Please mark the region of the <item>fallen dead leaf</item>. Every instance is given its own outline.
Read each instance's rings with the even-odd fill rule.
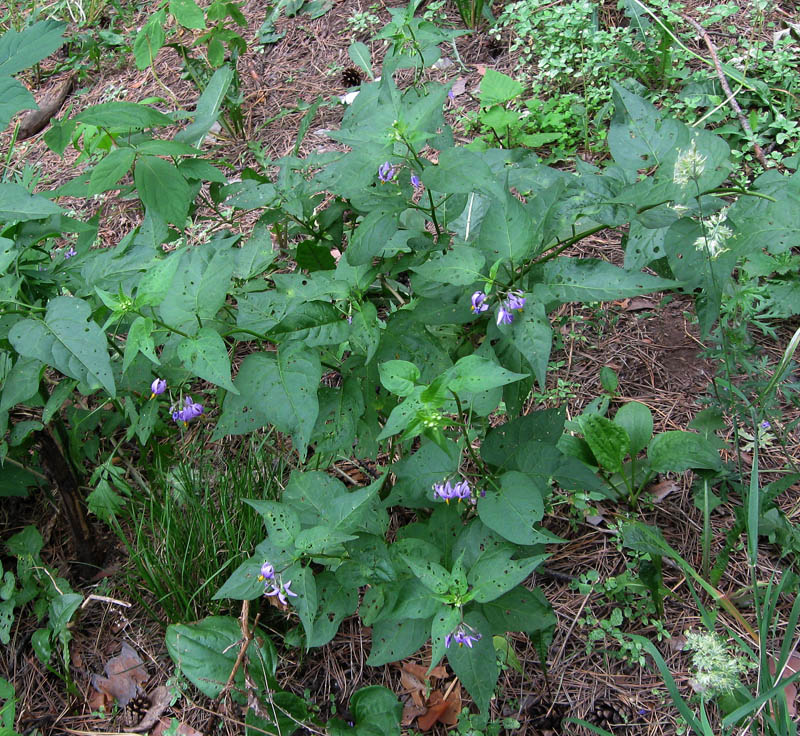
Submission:
[[[137,694],[141,689],[141,685],[149,679],[139,655],[124,641],[119,656],[109,659],[105,666],[106,678],[96,674],[92,675],[91,684],[99,692],[117,701],[120,707],[125,707]]]
[[[436,723],[440,722],[446,725],[457,725],[461,707],[461,692],[460,685],[457,685],[447,697],[446,699],[439,689],[432,692],[429,700],[427,713],[419,717],[417,721],[418,727],[423,730],[430,730]]]
[[[664,479],[656,483],[651,484],[649,488],[652,498],[652,502],[656,504],[664,500],[668,495],[674,491],[680,490],[680,484],[676,481],[672,479]]]
[[[483,64],[476,64],[476,68],[475,66],[477,72],[480,76],[484,76],[487,70],[487,65]]]
[[[158,724],[151,733],[151,736],[164,736],[165,732],[170,728],[173,719],[169,718],[161,718]],[[183,723],[179,723],[176,733],[179,736],[203,736],[203,733]]]
[[[457,97],[465,93],[466,89],[466,79],[459,76],[453,84],[451,89],[453,97]]]
[[[627,305],[623,308],[627,311],[637,311],[653,309],[657,307],[657,303],[642,297],[637,297],[629,300]]]
[[[427,712],[427,707],[423,705],[417,705],[414,703],[406,703],[403,708],[401,723],[402,726],[410,726],[415,719]]]
[[[796,682],[786,685],[783,690],[786,697],[787,709],[787,713],[790,718],[795,718],[797,711],[797,687]],[[782,678],[788,677],[800,670],[800,655],[794,654],[789,657],[785,667],[782,669]],[[769,659],[769,665],[770,673],[774,676],[776,672],[775,663],[773,659]]]
[[[687,643],[687,639],[683,634],[676,636],[672,637],[668,640],[668,644],[670,648],[674,651],[682,651]]]

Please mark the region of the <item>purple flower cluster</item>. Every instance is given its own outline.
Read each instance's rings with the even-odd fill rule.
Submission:
[[[183,408],[172,412],[172,417],[175,422],[181,422],[185,425],[191,420],[203,414],[204,410],[203,404],[195,403],[189,395],[184,398],[184,403]]]
[[[68,259],[78,254],[74,247],[70,246],[64,253],[64,259]]]
[[[434,498],[438,498],[444,500],[448,505],[451,499],[456,499],[459,503],[463,500],[472,500],[472,493],[468,481],[464,480],[451,485],[450,481],[434,484]]]
[[[452,632],[445,636],[445,645],[448,649],[454,640],[460,646],[466,646],[472,649],[473,643],[481,640],[481,634],[467,625],[462,623]]]
[[[260,573],[257,579],[260,582],[264,582],[264,596],[276,596],[283,606],[288,605],[288,597],[297,597],[297,594],[290,590],[291,580],[284,582],[281,579],[276,577],[274,566],[265,560],[260,569]]]
[[[521,312],[526,302],[525,297],[518,291],[508,292],[506,300],[501,303],[498,309],[497,318],[497,324],[512,324],[514,317],[512,310],[516,310]]]
[[[481,313],[488,310],[488,304],[486,303],[487,297],[485,293],[481,291],[475,291],[471,298],[471,311],[474,313]]]
[[[392,180],[396,173],[396,168],[389,162],[387,161],[379,167],[378,172],[378,177],[380,181],[386,183]]]
[[[167,384],[166,380],[156,378],[151,384],[151,399],[158,395],[163,394],[167,388]]]

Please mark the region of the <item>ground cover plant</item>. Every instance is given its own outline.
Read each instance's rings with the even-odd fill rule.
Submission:
[[[75,560],[71,582],[41,559],[44,539],[33,525],[15,526],[4,551],[0,638],[14,647],[2,682],[4,728],[20,730],[16,665],[29,623],[32,655],[78,704],[86,698],[71,647],[92,605],[130,606],[119,593],[88,588],[114,538],[130,562],[127,597],[156,620],[174,677],[154,690],[139,655],[124,648],[83,682],[91,711],[127,708],[143,693],[151,712],[146,729],[191,728],[161,717],[177,698],[207,698],[209,719],[192,725],[244,733],[390,733],[448,725],[465,734],[538,727],[606,733],[618,726],[667,731],[661,718],[595,701],[591,712],[567,713],[550,689],[549,662],[577,628],[593,628],[584,648],[647,675],[669,710],[669,732],[793,734],[797,671],[796,489],[800,475],[791,454],[797,413],[794,356],[800,336],[784,324],[800,312],[796,286],[798,175],[791,156],[753,179],[724,137],[651,105],[636,82],[608,72],[609,120],[604,161],[548,167],[534,151],[564,135],[525,127],[512,107],[524,83],[488,68],[476,88],[478,124],[492,131],[466,145],[455,136],[456,81],[434,74],[465,32],[426,21],[417,3],[391,9],[374,46],[353,42],[347,56],[367,74],[322,148],[304,148],[325,99],[299,105],[298,133],[278,156],[250,142],[251,160],[225,160],[213,146],[222,126],[233,139],[248,133],[242,91],[247,17],[235,2],[200,7],[189,0],[160,6],[131,42],[134,65],[151,70],[168,97],[102,101],[52,122],[42,140],[55,155],[77,160],[71,178],[48,188],[35,168],[14,167],[14,135],[0,186],[2,495],[16,505],[50,487],[64,510]],[[596,386],[581,405],[563,405],[570,392],[561,358],[580,337],[615,334],[619,319],[603,319],[602,303],[659,311],[672,301],[692,312],[697,340],[709,346],[706,399],[680,424],[661,422],[644,398],[625,393],[625,366],[599,354]],[[386,674],[342,690],[330,705],[286,675],[349,636],[356,638],[369,671],[400,669],[406,700]],[[560,580],[552,565],[584,525],[605,530],[624,566],[599,585],[596,567],[561,580],[584,601],[562,628],[546,580]],[[13,75],[38,63],[64,43],[64,24],[42,19],[0,38],[4,122],[33,101]],[[695,547],[678,549],[665,536],[652,505],[675,490],[679,479],[689,479],[700,521]],[[664,612],[682,598],[692,609],[692,698],[665,660],[684,634]],[[82,216],[79,208],[97,197],[107,205],[131,203],[137,220],[105,242],[103,213]],[[161,49],[173,51],[192,85],[191,105],[178,106],[158,67]],[[261,47],[280,41],[279,24],[305,6],[272,7],[256,34]],[[529,683],[534,675],[545,683],[536,701],[511,703],[510,676]],[[169,15],[184,30],[197,36],[168,44],[162,25]],[[478,25],[483,11],[478,4],[458,6],[468,26]],[[745,571],[738,596],[730,591],[732,559]],[[617,234],[619,252],[593,246],[601,233]],[[781,572],[762,563],[771,545],[779,546]],[[572,308],[592,316],[580,327],[568,327]],[[778,346],[770,359],[755,342],[766,335]],[[761,454],[780,450],[766,478]]]

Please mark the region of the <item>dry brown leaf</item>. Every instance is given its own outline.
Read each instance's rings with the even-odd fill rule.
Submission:
[[[417,705],[412,703],[408,703],[404,705],[402,714],[401,725],[406,726],[410,726],[415,719],[427,712],[427,707],[423,705]]]
[[[401,669],[413,675],[418,679],[423,682],[427,679],[435,678],[438,679],[444,679],[447,675],[447,671],[445,667],[440,665],[436,667],[428,675],[428,668],[413,662],[404,662]]]
[[[636,297],[629,300],[627,305],[624,307],[626,311],[636,311],[653,309],[657,307],[657,303],[648,299],[640,297]]]
[[[431,702],[426,713],[418,717],[417,722],[417,727],[424,731],[428,731],[439,721],[441,716],[448,710],[448,703],[442,700],[442,695],[440,691],[434,691],[431,695]]]
[[[676,636],[672,637],[668,640],[668,644],[670,648],[674,651],[682,651],[687,643],[687,639],[683,634]]]
[[[91,680],[92,686],[101,693],[116,700],[121,707],[125,707],[137,694],[141,689],[141,684],[147,681],[148,677],[140,657],[127,643],[123,641],[121,652],[118,656],[108,660],[105,666],[106,677],[93,674]]]
[[[671,493],[680,490],[680,485],[677,481],[670,479],[664,479],[656,483],[651,484],[648,489],[652,496],[651,501],[656,504],[659,503]]]
[[[475,66],[477,72],[481,77],[484,76],[487,70],[487,65],[483,64],[476,64],[476,68]]]
[[[87,704],[91,712],[108,712],[114,702],[114,698],[100,691],[94,689],[91,690],[87,699]]]
[[[169,705],[171,697],[168,688],[164,686],[159,686],[150,694],[149,698],[151,704],[138,724],[125,730],[134,733],[138,732],[141,733],[149,730],[154,726],[159,723],[164,712]]]
[[[445,701],[448,707],[439,720],[446,725],[457,725],[462,707],[461,686],[459,683],[447,697]]]
[[[790,718],[795,718],[797,711],[797,687],[796,683],[790,683],[783,688],[786,698],[787,708],[787,712]],[[793,653],[789,658],[782,672],[782,679],[800,671],[800,655]],[[769,666],[770,672],[774,677],[776,670],[775,663],[773,659],[769,659]]]
[[[152,732],[150,736],[163,736],[163,735],[171,725],[172,718],[161,718],[158,724]],[[199,731],[188,725],[180,722],[177,729],[178,736],[203,736],[202,732]]]
[[[453,97],[457,97],[463,94],[466,90],[466,78],[458,77],[452,86],[451,89]]]

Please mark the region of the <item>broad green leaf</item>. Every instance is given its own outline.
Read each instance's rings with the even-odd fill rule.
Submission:
[[[301,457],[305,456],[306,448],[317,418],[318,410],[317,392],[322,372],[318,356],[300,344],[295,343],[279,350],[278,354],[256,353],[250,355],[243,361],[234,383],[240,394],[228,394],[225,399],[222,413],[213,436],[214,441],[228,434],[244,434],[272,423],[278,430],[292,436],[294,446]]]
[[[145,206],[155,211],[167,222],[181,227],[185,224],[188,208],[192,198],[192,191],[184,178],[173,164],[154,156],[146,155],[138,158],[134,171],[134,178],[138,193]]]
[[[640,402],[633,401],[625,404],[618,410],[613,420],[617,424],[625,429],[630,441],[630,453],[633,458],[648,445],[653,434],[653,420],[652,415],[648,407]]]
[[[656,291],[676,289],[681,283],[672,280],[659,278],[648,274],[627,271],[605,261],[594,259],[580,259],[572,257],[558,257],[547,262],[544,267],[544,282],[554,298],[561,302],[609,301]]]
[[[9,538],[6,542],[6,547],[9,553],[16,557],[28,556],[36,560],[44,544],[43,538],[35,526],[28,525],[21,531]]]
[[[35,99],[28,89],[17,80],[13,78],[0,76],[0,129],[5,129],[13,116],[22,110],[37,109],[38,107]]]
[[[621,472],[624,459],[630,452],[630,439],[624,427],[606,418],[596,414],[589,414],[580,417],[579,422],[585,439],[598,463],[605,469],[612,472]]]
[[[156,353],[152,333],[154,326],[153,319],[138,316],[131,325],[126,339],[123,360],[123,373],[127,371],[133,361],[140,352],[148,358],[153,364],[159,365],[160,362]]]
[[[146,105],[128,102],[106,102],[88,108],[72,118],[76,121],[103,128],[135,130],[173,125],[174,121],[168,116]]]
[[[296,612],[300,619],[306,635],[306,643],[314,640],[314,621],[317,615],[318,605],[316,582],[313,572],[307,567],[296,564],[286,570],[282,577],[285,584],[291,583],[290,590],[298,595],[295,597],[287,598],[290,602],[292,609]]]
[[[485,259],[483,255],[474,248],[466,245],[455,245],[443,255],[438,255],[419,266],[412,266],[411,270],[429,280],[439,283],[447,283],[459,286],[464,286],[472,284],[480,278]]]
[[[373,685],[359,689],[350,700],[350,708],[358,725],[369,725],[378,729],[378,733],[384,736],[400,736],[400,722],[402,714],[402,705],[395,694],[387,688]]]
[[[103,478],[97,484],[95,488],[86,498],[87,507],[90,512],[106,523],[110,523],[113,518],[121,511],[125,504],[125,498],[113,488],[107,479]]]
[[[158,260],[153,266],[143,273],[138,283],[135,302],[137,307],[159,305],[171,290],[172,281],[181,263],[182,253],[169,254],[166,258]]]
[[[519,469],[518,458],[528,453],[528,443],[540,442],[554,447],[563,433],[565,414],[563,409],[546,409],[529,413],[498,426],[490,430],[481,446],[480,452],[483,459],[498,467]]]
[[[278,571],[291,564],[296,557],[293,549],[286,548],[273,544],[268,538],[257,546],[253,556],[245,561],[234,571],[213,596],[214,600],[229,598],[237,600],[253,600],[263,595],[265,588],[264,582],[258,580],[262,564],[267,561],[274,565]]]
[[[705,469],[718,470],[722,468],[722,461],[717,448],[712,442],[700,435],[692,432],[678,431],[669,431],[657,435],[650,443],[647,454],[653,470],[659,473],[670,471],[675,472],[682,472],[689,469]]]
[[[71,377],[87,383],[93,387],[102,386],[111,397],[115,397],[115,385],[105,335],[97,324],[91,320],[91,309],[88,303],[75,297],[57,297],[48,303],[44,321],[26,319],[16,323],[9,333],[9,339],[16,350],[22,355],[35,358]]]
[[[123,176],[131,169],[135,156],[135,151],[131,148],[117,148],[112,151],[92,169],[88,192],[89,196],[112,189]]]
[[[381,383],[387,390],[396,395],[404,397],[412,393],[420,376],[420,371],[413,363],[403,360],[390,360],[379,365],[379,372]]]
[[[317,526],[301,531],[294,542],[298,552],[309,555],[316,555],[329,554],[336,549],[340,550],[343,543],[357,539],[355,536],[327,526]]]
[[[430,666],[429,671],[439,663],[444,656],[447,650],[445,643],[447,636],[451,634],[461,622],[461,618],[462,614],[459,608],[447,605],[438,604],[437,609],[433,617],[431,628],[431,642],[432,646]]]
[[[211,328],[201,328],[195,336],[183,340],[178,347],[178,356],[183,363],[185,368],[200,378],[238,394],[238,390],[231,381],[230,362],[226,346],[221,336]]]
[[[479,603],[484,603],[494,600],[524,581],[549,555],[541,554],[518,560],[511,560],[513,550],[506,547],[500,547],[482,554],[468,572],[468,580],[475,594],[474,600]]]
[[[356,377],[347,377],[340,388],[321,386],[318,393],[319,413],[312,437],[317,453],[332,453],[338,455],[349,455],[352,451],[356,438],[358,422],[364,411],[365,406],[361,384]]]
[[[524,91],[524,86],[519,82],[510,77],[491,68],[487,68],[480,84],[480,103],[482,106],[501,105],[512,100],[520,95]]]
[[[0,182],[0,221],[26,221],[46,218],[52,215],[58,215],[63,212],[61,208],[53,202],[40,195],[32,195],[25,188],[18,184],[7,182]]]
[[[390,495],[385,502],[385,506],[400,505],[416,508],[433,506],[433,484],[443,481],[454,474],[458,467],[460,451],[458,445],[454,442],[448,445],[449,453],[434,442],[424,441],[417,451],[396,463],[391,468],[398,478]]]
[[[68,379],[63,379],[57,385],[52,392],[46,403],[42,413],[42,420],[43,424],[47,424],[58,413],[65,402],[77,385],[77,381]]]
[[[42,374],[43,364],[36,358],[19,356],[12,369],[6,376],[2,385],[2,396],[0,400],[0,412],[4,412],[33,397],[39,390],[39,385]]]
[[[372,302],[365,302],[352,318],[351,329],[348,340],[354,353],[365,355],[365,365],[370,363],[379,345],[381,334],[377,309]]]
[[[372,70],[371,55],[368,47],[362,42],[354,41],[348,48],[348,54],[353,63],[364,71],[370,79],[374,79],[374,75]]]
[[[398,620],[407,619],[430,619],[441,605],[433,592],[416,578],[409,578],[396,585],[396,602],[393,606],[387,604],[378,618],[389,618]]]
[[[472,647],[462,646],[452,643],[447,652],[447,659],[455,674],[467,690],[476,706],[484,713],[488,712],[490,702],[495,690],[499,673],[497,658],[492,641],[490,625],[483,616],[476,612],[470,612],[465,617],[465,623],[480,635],[480,639],[472,644]]]
[[[539,386],[544,390],[546,379],[546,375],[552,344],[552,328],[545,312],[544,304],[529,299],[521,313],[514,315],[514,321],[511,326],[509,332],[511,343],[527,361],[532,368]]]
[[[233,70],[229,66],[225,65],[216,70],[206,86],[196,105],[194,121],[183,130],[177,133],[174,140],[188,143],[195,146],[200,145],[218,118],[227,93],[234,76]],[[183,0],[190,3],[192,0]]]
[[[234,617],[212,616],[191,624],[172,624],[167,629],[165,641],[169,654],[180,671],[207,697],[216,698],[221,694],[233,670],[239,651],[237,644],[241,641],[242,634],[239,622]],[[256,683],[257,687],[264,688],[270,684],[274,686],[274,676],[277,660],[275,648],[263,632],[258,632],[248,647],[247,654],[250,666],[247,670]],[[245,686],[245,668],[238,667],[235,677],[234,699],[241,701]]]
[[[542,535],[534,527],[544,516],[544,497],[547,491],[530,477],[517,471],[509,471],[500,478],[501,491],[487,490],[486,495],[478,499],[478,515],[485,525],[509,541],[522,545],[533,545],[545,541]]]
[[[446,387],[455,393],[468,392],[478,392],[502,386],[526,378],[528,374],[518,374],[507,370],[493,361],[474,354],[461,358],[447,373]]]
[[[409,619],[403,620],[388,619],[375,622],[372,628],[372,646],[367,660],[367,664],[374,667],[401,660],[413,654],[427,641],[431,627],[430,620],[424,619]]]
[[[178,23],[188,29],[205,29],[205,16],[203,10],[197,6],[194,0],[170,0],[169,7],[170,14],[174,16]]]
[[[377,209],[369,212],[359,224],[352,235],[345,254],[348,263],[354,266],[370,263],[373,258],[381,255],[384,248],[398,230],[398,219],[396,213]]]
[[[486,256],[490,264],[502,259],[518,264],[532,253],[535,243],[533,235],[536,229],[525,207],[511,193],[505,192],[502,199],[491,204],[481,223],[477,246]]]
[[[134,41],[133,50],[136,67],[141,71],[151,66],[165,41],[164,25],[166,20],[166,11],[162,9],[150,16],[148,21],[139,31]]]
[[[469,194],[476,192],[495,195],[499,198],[505,194],[502,188],[494,185],[495,178],[489,167],[480,154],[462,147],[446,148],[440,153],[437,165],[424,168],[421,178],[423,183],[433,191],[445,194]],[[487,208],[479,207],[481,211],[476,223],[480,221]],[[465,232],[462,239],[470,241],[469,232]],[[477,203],[469,202],[468,209]]]
[[[352,585],[342,584],[334,574],[328,571],[323,571],[316,576],[316,582],[318,601],[318,613],[313,626],[313,637],[306,642],[309,647],[318,647],[327,644],[335,635],[342,620],[355,612],[359,602],[358,589]]]
[[[234,275],[241,279],[250,279],[265,272],[275,259],[276,253],[273,247],[271,232],[267,226],[261,223],[257,223],[248,239],[235,253],[235,264]]]
[[[552,608],[541,590],[537,588],[531,591],[522,586],[517,586],[500,597],[490,602],[482,604],[480,609],[490,624],[492,633],[502,634],[508,632],[524,632],[529,634],[555,627],[557,620]]]
[[[412,431],[416,430],[416,437],[419,433],[420,413],[426,406],[425,402],[420,398],[424,388],[418,385],[405,399],[392,410],[376,440],[381,441],[406,430]]]
[[[49,625],[53,632],[57,633],[66,628],[70,620],[77,609],[83,601],[83,596],[76,593],[64,593],[56,597],[50,602],[49,609]]]
[[[62,36],[67,24],[53,20],[43,20],[32,24],[20,31],[10,28],[0,36],[0,76],[10,76],[30,67],[48,56],[62,46],[66,40]]]
[[[245,503],[251,506],[263,519],[270,542],[281,547],[288,547],[294,544],[295,539],[300,532],[300,521],[296,513],[291,507],[284,503],[266,500],[244,499]]]
[[[49,628],[39,628],[31,635],[31,645],[39,661],[46,665],[48,664],[52,656],[52,649],[51,632]],[[13,723],[8,725],[8,736],[14,736]],[[10,695],[10,702],[14,701],[14,693],[13,686]],[[2,643],[9,644],[8,640]],[[0,733],[5,733],[1,729]],[[0,635],[0,640],[2,639],[2,635]]]
[[[403,554],[401,556],[403,560],[422,584],[434,593],[441,595],[445,594],[449,590],[451,579],[451,575],[447,570],[437,563],[431,560],[418,559],[409,555]]]

